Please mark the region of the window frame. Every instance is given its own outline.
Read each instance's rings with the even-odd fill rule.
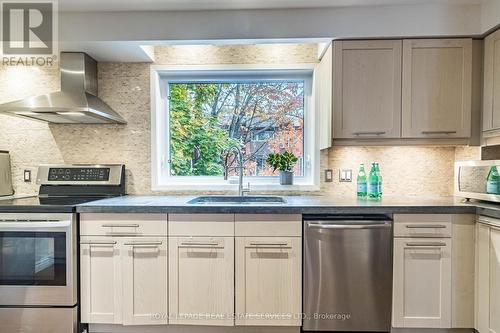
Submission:
[[[184,82],[238,81],[243,82],[250,81],[304,80],[304,176],[295,176],[294,185],[288,186],[279,186],[279,177],[259,176],[244,177],[245,184],[250,181],[253,190],[270,191],[315,191],[319,189],[319,156],[317,123],[319,118],[315,111],[314,74],[315,64],[293,64],[289,65],[166,65],[151,65],[151,135],[152,191],[222,191],[235,190],[237,186],[231,179],[225,181],[222,176],[171,176],[168,161],[170,155],[169,110],[168,100],[169,82],[179,83]]]

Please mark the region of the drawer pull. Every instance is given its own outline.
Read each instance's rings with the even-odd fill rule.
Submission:
[[[103,224],[102,227],[109,228],[119,227],[136,228],[140,227],[140,225],[138,224]]]
[[[376,135],[374,136],[385,135],[386,133],[386,131],[367,131],[363,132],[354,132],[353,135],[358,136],[365,136]]]
[[[413,247],[442,247],[446,246],[446,243],[442,242],[429,242],[425,243],[421,242],[410,242],[405,244],[408,246]]]
[[[124,245],[133,246],[152,246],[161,245],[164,243],[161,241],[152,241],[150,242],[128,242],[124,243]]]
[[[286,246],[289,244],[286,242],[251,242],[250,245],[251,246],[261,247],[272,246]]]
[[[421,133],[425,135],[444,135],[455,134],[458,132],[456,131],[422,131]]]
[[[91,245],[114,245],[118,242],[114,241],[80,241],[80,244]]]
[[[406,225],[406,228],[412,229],[416,229],[437,228],[446,228],[446,226],[445,225],[441,225],[435,224],[437,225],[419,224],[412,224],[410,225]]]
[[[181,246],[190,247],[210,247],[219,246],[219,242],[181,242]]]

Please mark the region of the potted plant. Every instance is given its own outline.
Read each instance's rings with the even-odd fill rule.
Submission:
[[[293,153],[286,151],[282,153],[270,153],[266,161],[273,169],[273,172],[279,169],[280,173],[280,185],[293,185],[293,172],[292,170],[298,159]]]

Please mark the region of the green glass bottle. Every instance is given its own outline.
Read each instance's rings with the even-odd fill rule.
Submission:
[[[378,179],[379,196],[381,199],[383,192],[383,179],[381,174],[380,167],[379,163],[376,163],[376,172]]]
[[[499,174],[496,166],[492,166],[490,169],[487,179],[486,192],[489,194],[498,194],[500,193],[499,189],[500,185],[500,176]]]
[[[378,199],[379,197],[379,185],[378,178],[376,170],[376,166],[373,162],[371,168],[368,178],[368,182],[367,187],[368,197],[371,199]]]
[[[359,170],[357,178],[357,196],[363,198],[367,196],[367,178],[365,170],[364,163],[360,164]]]

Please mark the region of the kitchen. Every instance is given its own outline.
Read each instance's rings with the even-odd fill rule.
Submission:
[[[52,56],[43,65],[2,62],[0,74],[0,332],[306,332],[321,331],[434,332],[457,331],[500,332],[500,218],[498,200],[499,77],[500,4],[497,0],[355,1],[237,1],[163,1],[133,2],[60,0],[51,15],[55,15]]]

